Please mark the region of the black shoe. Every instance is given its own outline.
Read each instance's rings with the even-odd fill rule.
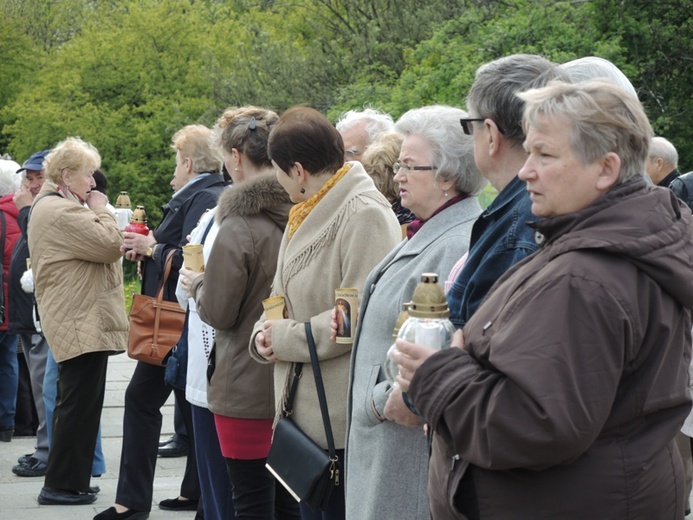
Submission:
[[[176,441],[176,435],[170,437],[170,438],[165,441],[160,441],[158,446],[161,447],[163,447],[167,445],[172,442]]]
[[[163,510],[174,511],[197,511],[198,505],[198,500],[182,500],[178,498],[172,499],[166,499],[159,502],[159,508]]]
[[[26,464],[19,464],[13,467],[12,470],[13,473],[19,476],[26,477],[38,477],[45,476],[47,471],[47,463],[41,461],[31,456]]]
[[[172,457],[178,457],[187,456],[189,450],[189,446],[175,441],[171,441],[164,446],[158,448],[158,456],[167,458]]]
[[[101,492],[99,485],[96,486],[91,486],[88,488],[88,492],[91,494],[95,495]]]
[[[12,438],[14,434],[14,427],[0,427],[0,441],[5,442],[11,442]]]
[[[19,465],[27,464],[32,457],[33,457],[34,453],[29,453],[18,458],[17,461]]]
[[[97,499],[96,495],[92,494],[68,490],[56,490],[43,487],[38,497],[38,503],[41,505],[81,505],[90,504],[96,501]]]
[[[93,519],[94,520],[146,520],[149,516],[149,512],[142,512],[131,509],[122,513],[117,513],[115,507],[111,507],[106,510],[96,515]]]

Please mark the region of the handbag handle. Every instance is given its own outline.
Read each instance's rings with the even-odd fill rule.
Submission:
[[[164,273],[161,279],[157,293],[156,299],[159,303],[163,301],[163,296],[164,288],[170,274],[172,266],[172,261],[175,250],[173,249],[168,252],[166,258],[164,268]]]
[[[306,334],[317,391],[330,458],[336,462],[336,456],[334,440],[327,405],[325,392],[315,344],[310,322],[306,322],[305,325]],[[294,376],[288,397],[285,404],[284,411],[285,416],[290,416],[293,412],[293,403],[297,389],[298,382],[302,375],[302,369],[303,363],[295,363]]]

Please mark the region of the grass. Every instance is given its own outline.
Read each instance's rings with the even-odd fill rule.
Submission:
[[[141,281],[136,277],[134,278],[124,280],[125,304],[125,310],[129,313],[132,302],[132,297],[134,293],[140,293],[141,289]]]

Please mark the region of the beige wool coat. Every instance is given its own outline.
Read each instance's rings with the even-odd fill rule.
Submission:
[[[126,348],[128,336],[128,321],[125,309],[122,266],[119,261],[122,237],[112,213],[105,207],[93,210],[63,196],[46,181],[32,208],[28,228],[28,239],[35,282],[35,290],[43,331],[56,361],[60,363],[87,353],[99,351],[122,352]]]
[[[401,240],[401,228],[387,200],[378,191],[360,163],[354,162],[347,173],[312,210],[290,240],[284,232],[271,296],[284,295],[290,319],[275,321],[272,331],[272,346],[280,361],[275,364],[274,378],[277,413],[281,412],[295,362],[303,362],[303,373],[297,390],[292,417],[305,433],[326,449],[327,445],[304,327],[305,322],[310,321],[317,348],[336,449],[345,447],[347,398],[351,344],[337,344],[331,340],[331,312],[335,304],[335,288],[356,288],[362,293],[367,275]],[[250,344],[251,355],[259,362],[267,363],[255,350],[254,337],[263,328],[264,314],[255,325]]]

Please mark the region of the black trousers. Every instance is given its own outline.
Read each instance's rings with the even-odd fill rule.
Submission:
[[[87,492],[89,487],[94,452],[104,398],[108,356],[109,352],[94,352],[81,355],[72,359],[58,363],[58,395],[53,417],[52,437],[48,460],[48,468],[44,485],[51,488]]]
[[[298,504],[282,485],[277,482],[274,477],[265,466],[266,458],[260,459],[245,460],[225,458],[227,469],[233,488],[233,502],[237,520],[301,520]]]
[[[162,423],[162,415],[160,410],[172,392],[175,392],[177,402],[181,410],[191,444],[194,440],[190,404],[185,400],[185,391],[172,388],[163,381],[165,368],[142,362],[138,362],[125,394],[125,405],[123,425],[123,440],[119,478],[115,503],[139,511],[150,511],[153,497],[153,483]],[[194,450],[190,449],[188,454],[180,495],[193,500],[200,500],[200,491]]]

